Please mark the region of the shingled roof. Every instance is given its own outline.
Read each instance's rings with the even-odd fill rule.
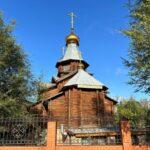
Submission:
[[[75,85],[79,88],[95,89],[102,89],[104,85],[93,77],[93,76],[88,73],[82,69],[79,69],[77,74],[76,74],[63,86],[66,87],[67,87]]]
[[[68,60],[83,60],[83,59],[77,45],[75,43],[71,43],[67,45],[66,51],[62,59],[58,61],[60,62]]]

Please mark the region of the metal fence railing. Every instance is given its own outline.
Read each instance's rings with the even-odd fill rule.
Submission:
[[[150,125],[138,125],[136,126],[131,126],[131,130],[132,144],[135,145],[150,145]]]
[[[122,144],[122,137],[121,132],[120,125],[119,121],[118,124],[113,117],[114,116],[107,117],[109,116],[106,116],[102,118],[94,117],[85,117],[83,118],[71,117],[67,124],[61,124],[62,121],[60,117],[59,123],[57,129],[57,144],[64,145],[113,145]],[[134,127],[131,123],[131,129],[130,127],[132,143],[134,145],[150,145],[150,125],[148,125],[143,120],[142,124],[135,124]]]
[[[60,145],[121,145],[122,143],[122,138],[121,134],[120,123],[116,123],[116,121],[111,117],[106,117],[103,119],[91,117],[91,118],[87,117],[83,118],[70,118],[70,120],[66,121],[67,120],[64,121],[65,118],[51,118],[51,119],[43,117],[24,117],[20,118],[0,118],[0,146],[23,146],[30,145],[35,146],[46,145],[47,141],[47,126],[48,120],[57,121],[57,144]],[[150,144],[150,126],[142,124],[144,125],[140,126],[133,126],[132,124],[130,129],[132,138],[132,144],[137,145],[144,144],[142,145],[149,144]]]
[[[114,117],[106,117],[102,119],[101,118],[91,117],[78,118],[74,117],[75,118],[71,118],[67,125],[65,124],[59,124],[57,127],[57,144],[60,145],[117,145],[122,144],[120,126],[118,122],[117,124],[113,118]]]
[[[24,117],[26,118],[0,118],[0,146],[4,146],[7,145],[11,146],[24,145],[45,145],[46,143],[47,127],[47,123],[48,119],[46,118],[40,118],[38,117],[30,118]]]

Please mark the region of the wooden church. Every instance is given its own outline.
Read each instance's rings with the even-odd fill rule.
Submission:
[[[56,67],[58,71],[57,75],[52,77],[50,83],[45,83],[44,88],[40,91],[40,95],[41,99],[31,107],[31,110],[35,110],[44,116],[48,116],[52,119],[58,121],[59,124],[64,124],[70,127],[79,127],[98,126],[105,122],[106,117],[110,119],[108,120],[113,120],[114,110],[114,106],[118,103],[107,95],[108,87],[96,79],[95,79],[93,75],[87,71],[89,64],[83,58],[79,49],[80,40],[78,36],[74,33],[73,20],[73,14],[71,14],[72,18],[71,32],[66,38],[66,45],[65,52],[62,58],[56,63]]]

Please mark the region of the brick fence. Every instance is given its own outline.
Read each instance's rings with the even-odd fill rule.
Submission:
[[[76,146],[70,145],[64,146],[66,145],[57,145],[56,142],[56,135],[57,137],[56,130],[56,122],[48,122],[47,139],[47,145],[45,146],[11,146],[2,146],[1,145],[0,150],[150,150],[150,146],[133,146],[131,142],[131,138],[130,125],[128,121],[122,121],[121,124],[122,143],[122,145],[117,145],[101,146],[93,146],[89,145],[85,146],[81,145]]]

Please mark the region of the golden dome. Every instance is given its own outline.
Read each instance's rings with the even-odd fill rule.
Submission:
[[[66,44],[71,43],[72,43],[72,42],[77,44],[78,46],[79,44],[79,37],[77,36],[73,33],[69,34],[66,38]]]

